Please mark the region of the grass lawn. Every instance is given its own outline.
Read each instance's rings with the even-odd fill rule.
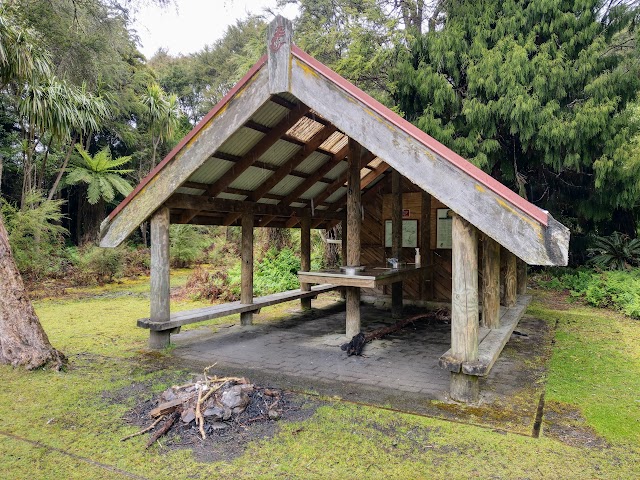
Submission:
[[[282,422],[276,437],[251,443],[244,454],[229,462],[199,463],[189,450],[169,450],[157,444],[144,451],[145,435],[123,443],[119,439],[137,429],[123,422],[122,416],[133,407],[134,396],[120,394],[133,384],[149,385],[157,393],[185,376],[169,363],[167,355],[144,352],[148,332],[135,327],[135,320],[148,312],[148,282],[143,279],[105,288],[69,291],[64,298],[39,300],[34,305],[53,344],[70,358],[70,369],[65,372],[38,371],[29,373],[1,365],[0,374],[0,477],[9,479],[186,478],[510,478],[640,478],[640,322],[607,311],[572,304],[546,292],[538,292],[529,312],[556,327],[555,344],[550,362],[546,392],[546,412],[567,412],[565,430],[571,440],[565,440],[543,428],[539,439],[441,420],[333,401],[319,408],[310,419],[294,423]],[[572,429],[592,430],[602,442],[589,447],[570,435]],[[184,271],[174,275],[175,285],[184,282]],[[194,308],[194,304],[181,304],[172,308]]]

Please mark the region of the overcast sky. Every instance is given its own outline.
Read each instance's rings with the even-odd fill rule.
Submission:
[[[141,40],[140,50],[148,59],[161,47],[167,48],[170,53],[175,55],[192,53],[198,51],[205,45],[210,44],[222,37],[227,27],[242,18],[246,17],[248,13],[263,13],[264,8],[270,8],[291,19],[295,17],[297,12],[296,7],[289,6],[283,10],[276,10],[276,0],[176,0],[177,7],[173,6],[163,9],[152,6],[143,7],[136,15],[134,26]]]

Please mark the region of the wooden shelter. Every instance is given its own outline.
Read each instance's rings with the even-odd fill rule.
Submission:
[[[451,301],[452,316],[452,346],[440,363],[452,372],[451,395],[458,400],[474,400],[477,396],[477,375],[486,374],[511,333],[480,334],[480,307],[482,311],[482,327],[488,332],[500,332],[500,291],[506,307],[514,305],[525,287],[526,265],[567,265],[569,230],[541,210],[421,131],[292,44],[290,21],[276,16],[268,31],[268,52],[212,110],[104,221],[101,228],[101,247],[116,247],[143,222],[151,218],[151,317],[138,324],[151,329],[151,347],[158,348],[168,345],[170,333],[184,324],[240,311],[243,325],[251,322],[251,313],[263,306],[300,297],[306,308],[315,294],[340,287],[346,288],[347,336],[360,331],[359,310],[361,291],[369,295],[391,294],[394,317],[401,314],[402,299]],[[242,294],[239,302],[171,315],[169,308],[169,223],[189,223],[203,225],[242,225]],[[253,231],[254,227],[301,227],[301,290],[253,298]],[[368,266],[364,272],[310,272],[310,228],[328,228],[341,221],[343,225],[343,242],[347,266]],[[388,256],[412,263],[416,247],[421,249],[422,266],[409,265],[389,270],[385,265]],[[479,339],[492,345],[491,358],[483,360]]]

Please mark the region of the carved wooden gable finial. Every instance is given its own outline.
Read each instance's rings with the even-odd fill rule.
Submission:
[[[278,14],[271,23],[268,30],[267,39],[269,77],[270,93],[275,94],[289,91],[290,89],[291,45],[292,33],[292,22]]]

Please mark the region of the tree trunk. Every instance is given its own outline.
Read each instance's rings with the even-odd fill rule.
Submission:
[[[325,242],[324,247],[324,265],[328,268],[336,268],[340,266],[340,244]],[[342,230],[342,224],[338,223],[333,228],[324,231],[324,238],[328,240],[336,240],[346,234]],[[343,260],[342,264],[344,264]]]
[[[0,216],[0,364],[9,364],[15,366],[23,366],[30,370],[48,365],[58,370],[62,368],[66,362],[64,355],[51,346],[47,336],[43,329],[28,297],[21,277],[11,253],[8,241],[8,235]]]

